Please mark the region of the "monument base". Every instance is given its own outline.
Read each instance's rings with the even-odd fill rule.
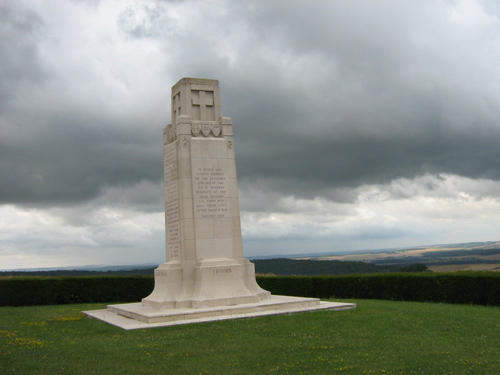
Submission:
[[[223,306],[200,308],[187,308],[159,309],[145,306],[140,303],[110,305],[104,310],[83,311],[86,316],[100,320],[127,330],[148,328],[222,320],[285,314],[321,310],[338,310],[355,309],[357,304],[333,302],[323,302],[315,298],[292,297],[286,296],[273,295],[269,298],[256,303],[251,303],[228,306]]]
[[[219,258],[198,261],[193,270],[194,277],[190,277],[192,281],[183,283],[183,271],[181,262],[169,262],[161,264],[155,271],[155,287],[152,293],[147,297],[142,299],[142,306],[157,309],[204,308],[220,306],[256,303],[270,297],[271,293],[260,288],[256,282],[254,264],[245,259],[238,261],[234,259]]]

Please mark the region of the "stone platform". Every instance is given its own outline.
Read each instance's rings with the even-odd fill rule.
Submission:
[[[357,304],[333,302],[324,302],[314,298],[308,298],[273,295],[268,299],[257,303],[253,303],[205,308],[196,308],[158,309],[145,307],[140,303],[110,305],[104,310],[83,311],[88,316],[127,330],[140,329],[212,321],[244,318],[322,310],[338,310],[355,309]]]

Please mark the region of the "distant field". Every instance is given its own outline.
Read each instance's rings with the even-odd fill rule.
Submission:
[[[463,271],[469,270],[478,271],[493,271],[500,272],[500,241],[491,242],[471,243],[449,245],[435,245],[427,247],[410,248],[376,252],[368,251],[364,253],[349,254],[337,256],[314,257],[315,260],[321,260],[360,261],[380,265],[401,265],[413,263],[423,263],[427,265],[429,269],[435,272],[440,272]]]
[[[444,272],[467,271],[489,271],[500,272],[500,263],[493,264],[464,264],[452,265],[430,266],[428,267],[431,271],[436,272]]]

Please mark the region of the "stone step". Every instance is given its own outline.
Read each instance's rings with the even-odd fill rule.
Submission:
[[[126,329],[134,329],[156,327],[191,323],[243,318],[294,313],[321,310],[343,310],[356,308],[356,304],[333,302],[323,302],[318,299],[312,298],[281,296],[273,296],[267,300],[256,303],[195,309],[190,308],[178,309],[157,309],[145,307],[140,303],[110,305],[107,310],[85,311],[86,315]]]

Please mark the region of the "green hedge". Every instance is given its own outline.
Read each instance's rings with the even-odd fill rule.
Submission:
[[[348,298],[373,299],[451,303],[500,306],[500,273],[488,272],[456,272],[452,273],[401,273],[310,277],[258,277],[259,285],[273,294],[304,296],[320,298]]]
[[[137,302],[151,293],[154,286],[154,279],[150,276],[134,276],[130,277],[114,276],[83,276],[81,277],[22,277],[0,278],[0,306],[15,306],[48,305],[75,303],[125,302]]]
[[[457,272],[455,273],[398,273],[338,276],[264,276],[256,277],[259,285],[273,294],[322,298],[349,298],[454,303],[500,306],[500,273],[488,272]],[[0,306],[16,306],[104,302],[138,302],[150,294],[154,286],[154,279],[150,276],[91,276],[89,277],[22,277],[0,278]]]

